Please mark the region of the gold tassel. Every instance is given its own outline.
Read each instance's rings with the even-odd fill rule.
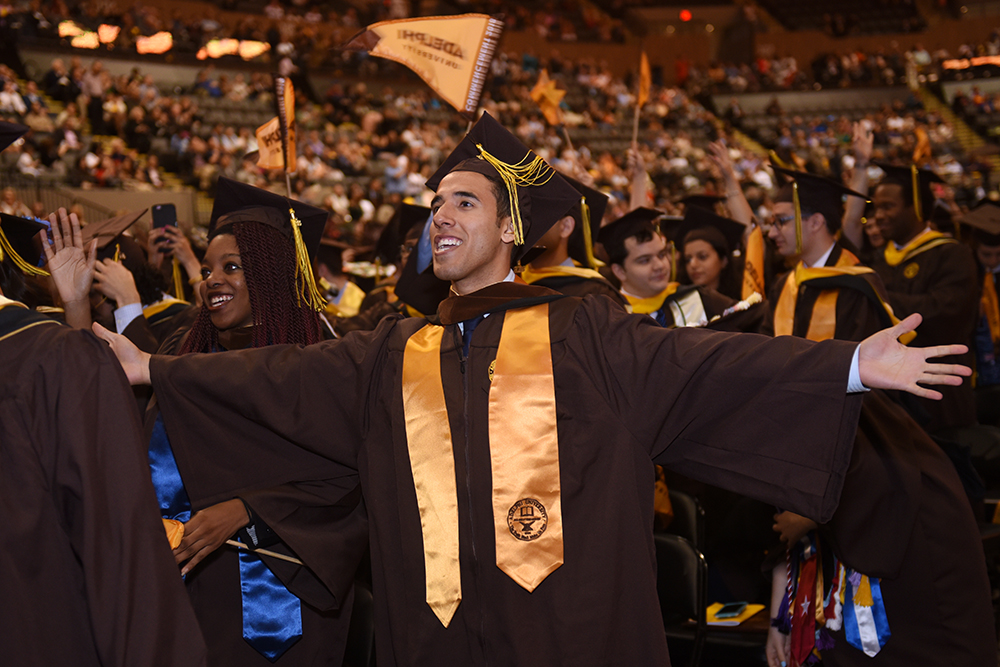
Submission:
[[[598,264],[593,251],[593,244],[591,224],[590,207],[587,205],[585,197],[581,197],[581,216],[583,228],[583,234],[587,264],[589,268],[596,269]]]
[[[24,275],[36,276],[49,276],[48,272],[40,268],[31,265],[18,255],[0,227],[0,262],[8,255],[10,259]]]
[[[175,297],[178,299],[184,299],[185,295],[184,288],[184,284],[179,259],[175,256],[172,262],[172,275]],[[116,252],[115,261],[118,261],[119,253],[120,248]]]
[[[678,259],[676,247],[673,241],[669,241],[669,250],[671,262],[670,275],[669,281],[673,283],[677,281],[677,259]]]
[[[515,244],[521,246],[525,245],[525,237],[523,221],[520,212],[517,194],[517,186],[541,186],[548,182],[554,174],[554,170],[545,163],[539,156],[535,156],[530,162],[526,162],[531,154],[530,150],[521,161],[513,165],[508,164],[500,160],[485,150],[481,144],[476,144],[477,148],[480,152],[480,157],[494,167],[507,187],[511,202],[511,214],[515,235]]]
[[[317,287],[307,249],[301,234],[301,222],[295,214],[294,208],[290,207],[289,210],[297,261],[296,275],[298,284],[298,302],[301,307],[303,300],[307,306],[318,312],[322,311],[326,307],[326,302]]]
[[[771,150],[769,153],[770,160],[777,166],[783,169],[791,169],[789,165],[779,158],[775,150]]]
[[[793,203],[795,219],[796,249],[796,254],[801,256],[802,250],[802,218],[799,194],[798,186],[798,182],[793,182]]]
[[[915,164],[911,164],[911,172],[915,215],[920,222],[924,222],[922,211],[920,192],[920,187],[919,170]]]

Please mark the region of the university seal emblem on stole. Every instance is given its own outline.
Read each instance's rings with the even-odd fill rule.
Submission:
[[[919,270],[919,265],[915,262],[906,266],[904,270],[904,277],[908,279],[912,279],[918,274]]]
[[[548,523],[548,516],[545,508],[538,500],[531,498],[525,498],[514,503],[509,510],[507,520],[510,533],[517,539],[521,541],[533,541],[543,534]]]
[[[493,382],[496,364],[495,358],[491,363],[488,369],[488,378],[491,383]]]

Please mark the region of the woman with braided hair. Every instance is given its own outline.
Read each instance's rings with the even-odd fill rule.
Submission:
[[[317,470],[313,480],[293,482],[279,470],[265,470],[253,484],[256,490],[234,498],[205,498],[198,491],[208,482],[181,458],[175,459],[168,438],[186,429],[186,424],[165,423],[154,399],[147,416],[150,464],[163,518],[184,523],[183,537],[174,549],[209,650],[209,667],[258,664],[337,665],[343,660],[353,597],[353,578],[367,543],[367,522],[355,477],[336,470]],[[299,256],[317,247],[327,212],[221,178],[201,273],[202,308],[189,330],[178,332],[164,343],[160,353],[185,355],[281,344],[309,345],[324,338],[307,257]],[[282,554],[296,562],[251,553],[255,548]],[[236,540],[249,548],[233,548]]]

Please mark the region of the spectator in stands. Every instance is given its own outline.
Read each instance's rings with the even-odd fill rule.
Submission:
[[[9,79],[3,84],[3,88],[0,92],[0,112],[11,114],[15,114],[22,117],[27,113],[28,109],[21,94],[19,93],[17,83]]]
[[[46,109],[37,101],[31,103],[33,104],[24,119],[24,123],[36,133],[52,133],[55,129],[55,124],[52,118]]]
[[[8,187],[3,190],[2,197],[0,201],[0,212],[10,215],[21,217],[31,217],[31,210],[18,198],[17,193],[14,188]]]
[[[68,104],[80,94],[80,90],[73,81],[62,59],[58,58],[52,61],[50,68],[42,78],[42,88],[48,96],[60,102]]]

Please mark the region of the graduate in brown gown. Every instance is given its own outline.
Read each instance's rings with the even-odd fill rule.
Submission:
[[[376,612],[376,654],[381,665],[464,664],[669,664],[655,584],[652,463],[826,520],[835,511],[853,440],[860,397],[847,391],[864,383],[928,393],[915,380],[956,382],[950,374],[970,371],[927,364],[928,353],[961,349],[909,350],[893,341],[905,325],[857,344],[659,327],[651,318],[626,314],[606,299],[569,297],[518,282],[509,267],[576,202],[577,192],[486,114],[434,176],[433,272],[451,283],[454,295],[442,303],[434,320],[386,318],[375,331],[307,347],[279,346],[204,356],[149,357],[112,333],[97,329],[114,346],[133,382],[154,384],[165,416],[186,415],[203,438],[179,438],[172,444],[212,475],[212,495],[219,500],[248,485],[314,478],[333,464],[359,473],[369,513]],[[796,418],[805,403],[812,410],[808,423]],[[780,421],[789,424],[775,438],[772,425]]]
[[[619,291],[597,271],[598,265],[593,248],[608,202],[608,196],[568,176],[563,176],[580,194],[580,199],[563,218],[556,222],[539,240],[538,247],[545,249],[527,265],[520,275],[528,284],[544,287],[569,296],[605,295],[624,308],[626,302]]]
[[[782,660],[795,666],[816,647],[824,665],[867,665],[871,659],[858,645],[877,652],[879,665],[997,665],[997,655],[990,590],[977,524],[952,461],[886,392],[874,391],[864,397],[859,427],[840,505],[829,523],[821,525],[787,511],[775,516],[786,544],[774,550],[766,568],[774,573],[771,615],[777,619],[768,640],[769,665],[777,667]],[[801,256],[792,279],[779,281],[778,316],[773,319],[778,335],[796,335],[814,340],[839,339],[859,341],[885,327],[893,318],[885,303],[880,279],[836,243],[833,235],[841,219],[841,195],[860,196],[834,182],[814,175],[782,170],[798,183],[799,213],[795,210],[789,185],[776,196],[771,236],[781,254]],[[888,628],[881,648],[870,638],[866,645],[855,639],[847,616],[854,616],[862,628],[865,609],[816,624],[816,569],[826,596],[854,572],[871,578],[867,586],[878,592],[874,615],[884,613]],[[803,559],[799,542],[805,536],[820,555]],[[797,587],[782,606],[789,570]],[[824,637],[818,641],[814,632],[800,630],[807,621]],[[801,252],[796,253],[796,224],[800,225]],[[847,593],[844,607],[851,605],[852,595]],[[786,563],[786,545],[792,554]]]
[[[707,327],[723,331],[756,331],[763,311],[749,302],[734,309],[738,302],[708,287],[682,285],[672,279],[673,261],[667,239],[655,221],[662,214],[657,210],[640,207],[600,229],[599,239],[609,257],[612,272],[622,285],[621,292],[627,301],[630,312],[648,315],[663,327]],[[700,214],[711,215],[699,209]]]
[[[860,341],[872,333],[895,323],[884,303],[889,300],[881,280],[875,272],[861,265],[857,257],[836,240],[841,222],[842,198],[865,196],[822,177],[775,167],[776,171],[788,180],[774,197],[774,215],[768,235],[781,255],[787,258],[800,258],[793,270],[782,275],[776,280],[769,296],[767,315],[760,329],[766,335],[793,335],[814,340],[834,339]],[[800,213],[797,219],[793,204],[795,197],[793,179],[799,186]]]
[[[969,247],[930,228],[923,215],[931,211],[934,201],[929,184],[942,180],[929,170],[917,170],[917,188],[911,168],[880,165],[887,174],[874,191],[875,221],[887,243],[883,252],[877,255],[873,266],[885,285],[893,311],[900,319],[918,311],[924,318],[912,345],[918,347],[935,346],[947,340],[972,346],[978,311],[976,270],[974,258]],[[917,399],[912,402],[911,414],[932,434],[947,429],[976,424],[975,395],[970,382],[961,386],[942,390],[945,399],[937,403]],[[972,351],[950,362],[970,365],[975,361]]]
[[[5,536],[0,547],[0,622],[5,640],[3,664],[13,667],[76,665],[82,667],[147,665],[184,667],[205,665],[205,646],[169,550],[157,510],[130,388],[108,347],[88,332],[73,330],[4,295],[16,296],[25,287],[22,271],[36,268],[40,253],[33,236],[44,227],[32,221],[5,216],[0,229],[0,364],[5,374],[0,389],[0,513]],[[63,262],[74,248],[50,261]]]
[[[338,665],[343,660],[351,614],[354,576],[365,550],[367,523],[355,475],[343,475],[296,484],[248,486],[236,497],[220,502],[202,502],[203,489],[212,483],[209,473],[189,463],[181,449],[174,458],[170,445],[176,438],[196,438],[204,448],[212,445],[183,414],[165,418],[155,401],[146,416],[151,466],[165,518],[185,521],[185,538],[175,552],[209,649],[209,665]],[[220,179],[202,271],[204,304],[191,328],[177,331],[159,353],[184,355],[288,343],[310,344],[322,340],[318,312],[305,301],[298,303],[312,276],[296,279],[297,257],[287,199],[228,179]],[[304,247],[314,252],[327,215],[324,211],[295,202],[296,215],[302,219]],[[237,534],[244,544],[290,555],[302,561],[301,565],[247,553],[221,543]],[[259,626],[272,627],[275,636],[262,636]]]

